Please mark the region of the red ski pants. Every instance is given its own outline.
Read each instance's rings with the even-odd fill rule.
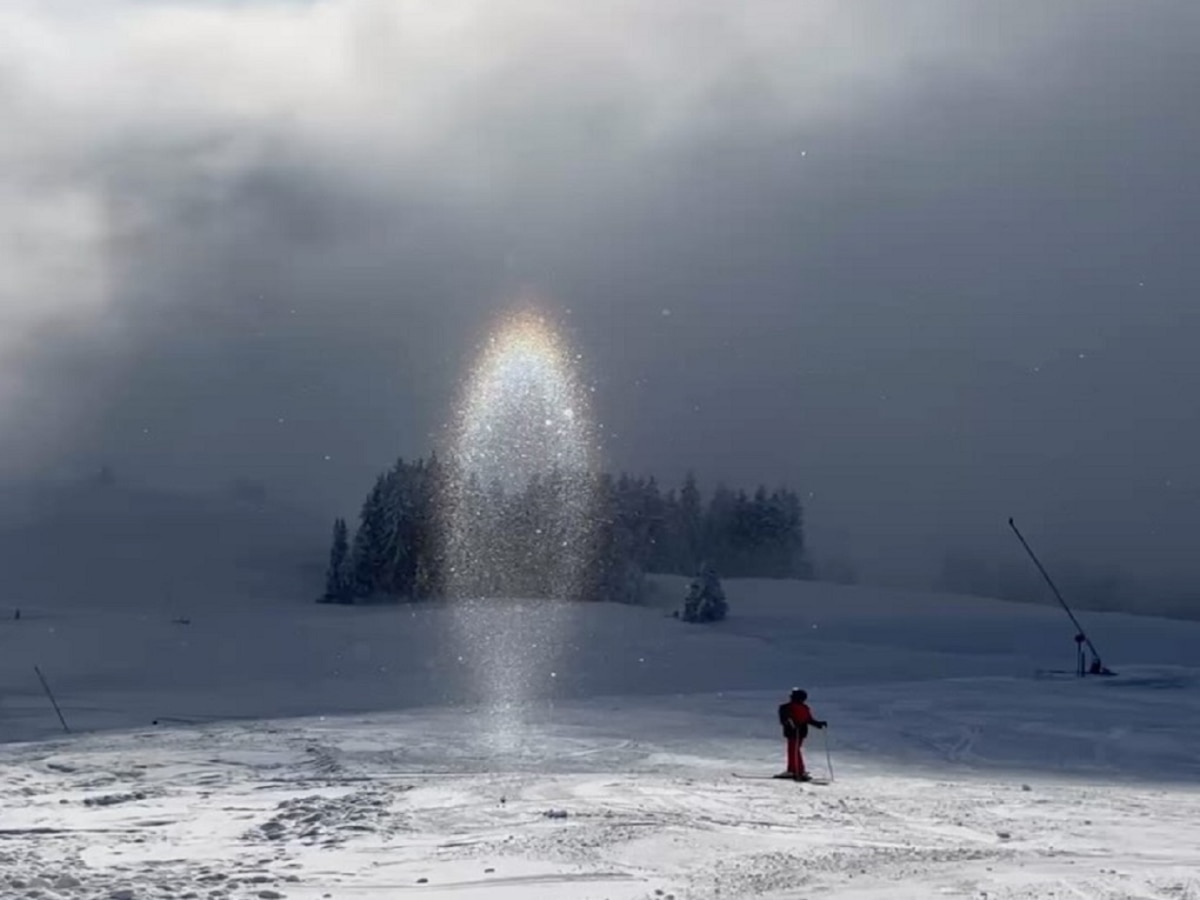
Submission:
[[[797,736],[792,736],[787,738],[787,767],[786,771],[792,774],[803,774],[806,770],[802,750],[802,746],[804,738]]]

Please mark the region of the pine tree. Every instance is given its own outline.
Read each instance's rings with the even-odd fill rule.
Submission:
[[[382,583],[389,595],[396,598],[412,598],[416,581],[418,540],[417,532],[421,516],[421,488],[425,473],[425,463],[422,459],[410,465],[399,459],[388,477],[386,516],[386,539],[384,553],[385,567]]]
[[[705,532],[703,502],[694,473],[688,472],[679,496],[679,521],[684,557],[680,562],[682,572],[694,572],[705,554]]]
[[[727,574],[734,568],[731,564],[734,557],[738,504],[738,497],[734,491],[723,485],[718,485],[708,505],[707,514],[703,521],[703,544],[704,554],[701,558],[708,561],[710,565],[718,567]]]
[[[787,575],[808,580],[813,577],[813,567],[807,555],[804,527],[804,511],[799,497],[794,491],[780,490],[778,494],[787,552],[788,568]]]
[[[639,560],[636,544],[638,540],[635,524],[639,518],[637,512],[628,505],[636,494],[632,479],[625,476],[616,481],[609,474],[601,474],[596,478],[593,490],[593,509],[595,532],[592,544],[593,550],[585,578],[584,598],[606,602],[639,603],[644,599],[645,587],[644,572]]]
[[[351,560],[351,584],[354,597],[369,598],[382,586],[387,560],[388,539],[387,502],[388,482],[386,476],[380,476],[371,492],[364,502],[360,515],[360,523],[354,539]]]
[[[444,569],[440,513],[440,505],[448,490],[446,467],[434,453],[424,468],[422,477],[417,486],[415,519],[413,532],[415,568],[412,594],[414,600],[429,599],[442,595],[444,587]]]
[[[675,489],[671,489],[660,500],[660,514],[661,520],[660,533],[650,565],[651,571],[669,574],[683,574],[686,570],[681,508]]]
[[[332,542],[326,578],[325,592],[320,602],[329,603],[349,603],[352,599],[352,594],[348,567],[349,551],[347,522],[339,517],[334,521]]]
[[[645,542],[640,555],[642,568],[646,570],[662,569],[657,565],[669,544],[667,533],[667,509],[665,500],[654,477],[650,478],[640,483],[640,499],[641,539]]]

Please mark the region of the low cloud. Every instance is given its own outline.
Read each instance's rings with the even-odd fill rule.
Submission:
[[[17,1],[0,12],[0,419],[7,469],[66,471],[109,463],[156,481],[207,484],[246,474],[331,507],[345,505],[392,455],[425,453],[435,440],[478,339],[516,290],[532,283],[560,301],[597,392],[613,464],[741,481],[784,480],[811,487],[814,527],[893,570],[936,565],[937,549],[964,532],[985,544],[1009,512],[1035,517],[1085,555],[1124,546],[1151,567],[1165,540],[1175,561],[1196,521],[1195,406],[1176,389],[1194,375],[1196,265],[1187,251],[1198,200],[1188,155],[1198,133],[1185,88],[1198,76],[1189,43],[1198,15],[1188,4],[1067,3],[1018,15],[992,3],[644,3],[627,0],[578,9],[555,2],[90,3]]]

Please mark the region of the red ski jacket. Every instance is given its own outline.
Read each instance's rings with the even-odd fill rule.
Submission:
[[[779,707],[779,717],[780,723],[783,727],[785,736],[797,735],[803,737],[807,735],[808,725],[816,721],[809,707],[806,703],[794,701],[787,701]]]

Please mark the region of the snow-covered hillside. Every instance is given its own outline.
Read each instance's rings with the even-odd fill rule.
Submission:
[[[84,594],[77,609],[65,604],[26,611],[20,621],[0,618],[0,739],[50,736],[58,726],[31,667],[39,665],[59,694],[76,728],[139,727],[161,718],[206,719],[330,714],[465,703],[481,696],[474,664],[481,649],[465,643],[448,610],[435,606],[345,608],[318,606],[301,597],[284,606],[255,599],[199,598],[154,607],[104,608]],[[1059,610],[1048,607],[797,582],[730,582],[732,615],[716,626],[687,626],[667,616],[667,605],[682,596],[678,579],[663,579],[659,606],[583,605],[569,608],[554,653],[540,653],[533,665],[535,690],[547,698],[664,695],[783,689],[796,682],[823,687],[962,677],[1028,677],[1038,668],[1069,668],[1074,664],[1071,627]],[[1188,666],[1200,659],[1200,624],[1112,614],[1087,615],[1090,633],[1111,666]],[[541,617],[540,607],[499,602],[479,633],[506,639],[519,653],[525,629]]]
[[[0,757],[0,896],[7,898],[342,898],[416,896],[443,898],[1009,897],[1200,897],[1200,625],[1125,616],[1088,615],[1091,633],[1120,677],[1082,681],[1033,677],[1038,668],[1071,666],[1071,630],[1057,609],[789,582],[730,582],[731,619],[714,627],[684,625],[657,607],[573,606],[558,656],[545,655],[541,696],[523,711],[488,713],[469,705],[478,692],[450,611],[437,607],[363,609],[226,603],[178,610],[57,608],[0,625]],[[773,707],[794,682],[810,688],[817,711],[830,719],[834,784],[816,787],[733,776],[774,774],[783,762]],[[506,630],[512,646],[545,618],[536,607],[500,604],[487,631]],[[91,734],[53,737],[59,725],[31,667],[45,672],[73,729]],[[826,768],[822,734],[807,747],[812,769]],[[662,603],[675,599],[679,583],[660,582]]]

